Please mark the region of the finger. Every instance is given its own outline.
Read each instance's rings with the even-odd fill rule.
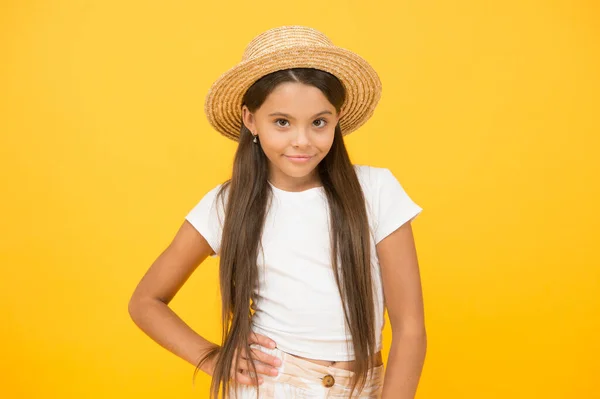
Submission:
[[[264,352],[259,349],[253,348],[252,352],[254,355],[260,362],[265,363],[274,367],[279,367],[281,364],[281,359],[276,356],[270,355]]]
[[[246,385],[254,386],[256,384],[251,377],[247,374],[242,373],[240,372],[236,372],[235,377],[237,382]],[[259,375],[258,380],[258,384],[262,384],[263,380]]]
[[[260,361],[260,362],[265,363],[276,368],[280,366],[282,363],[281,359],[277,356],[268,354],[257,348],[252,346],[251,344],[251,350],[253,357]],[[242,359],[249,359],[246,349],[241,347]]]
[[[256,371],[258,374],[262,374],[266,375],[275,376],[279,373],[277,369],[269,365],[269,364],[258,361],[259,362],[255,362]],[[253,371],[249,360],[243,359],[245,360],[240,361],[239,368],[238,370],[243,370],[244,372],[248,372]]]
[[[275,348],[276,344],[273,340],[267,337],[266,336],[252,331],[250,334],[249,339],[249,343],[256,343],[262,346],[269,348]]]

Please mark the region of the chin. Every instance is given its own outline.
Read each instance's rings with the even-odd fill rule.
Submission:
[[[280,171],[287,175],[291,177],[297,178],[301,178],[310,175],[316,168],[312,165],[303,165],[295,166],[283,165],[279,165]]]
[[[291,170],[288,168],[284,168],[286,169],[282,169],[282,172],[287,175],[291,177],[297,178],[301,178],[309,175],[313,172],[314,168],[300,168]]]

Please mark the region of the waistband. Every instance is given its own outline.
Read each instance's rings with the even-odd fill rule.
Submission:
[[[251,348],[254,348],[273,356],[279,357],[282,361],[280,366],[276,366],[278,372],[278,376],[272,376],[260,374],[266,383],[270,382],[285,383],[296,386],[301,388],[312,389],[316,386],[320,386],[324,389],[333,390],[332,394],[349,392],[351,378],[355,373],[354,371],[315,363],[309,361],[292,355],[277,348],[269,348],[256,344],[250,344]],[[384,371],[384,364],[373,367],[368,371],[363,394],[379,391],[383,387]]]

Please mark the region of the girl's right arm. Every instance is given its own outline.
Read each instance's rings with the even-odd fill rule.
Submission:
[[[189,222],[185,220],[173,240],[154,262],[138,284],[129,301],[128,310],[131,317],[137,326],[156,342],[166,349],[195,366],[200,358],[204,353],[217,345],[205,339],[193,330],[168,307],[169,303],[195,270],[213,251],[206,240]],[[210,375],[213,373],[213,362],[205,362],[201,370]]]
[[[195,270],[213,251],[206,239],[185,219],[182,225],[171,243],[154,262],[138,284],[128,304],[128,311],[135,324],[160,345],[196,367],[201,356],[211,349],[219,346],[205,339],[193,330],[168,307],[169,303]],[[277,375],[276,367],[280,365],[280,359],[254,348],[253,352],[259,361],[256,372],[272,375]],[[249,342],[272,348],[275,343],[266,336],[254,333],[249,338]],[[214,357],[204,363],[200,370],[212,376],[216,359]],[[250,377],[241,376],[239,382],[250,383]],[[249,369],[243,361],[241,369]]]

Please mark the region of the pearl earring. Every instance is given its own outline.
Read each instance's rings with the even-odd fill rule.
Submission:
[[[258,142],[257,137],[257,135],[255,135],[253,141],[255,143],[257,143]]]

